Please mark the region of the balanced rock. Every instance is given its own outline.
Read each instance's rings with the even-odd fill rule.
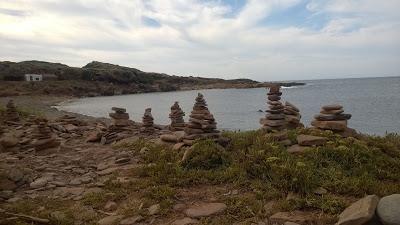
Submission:
[[[351,114],[346,114],[342,113],[344,112],[342,105],[338,105],[334,104],[336,105],[329,105],[323,106],[321,112],[320,110],[320,114],[314,116],[314,120],[311,123],[311,125],[319,129],[327,130],[331,130],[335,132],[342,132],[346,130],[347,128],[347,120],[351,119]]]
[[[43,121],[38,123],[35,128],[33,136],[34,139],[32,143],[33,147],[37,150],[42,150],[50,148],[57,147],[60,145],[60,141],[58,141],[52,134],[52,130],[48,127],[47,122],[47,121]]]
[[[154,119],[151,113],[151,108],[146,108],[145,111],[144,116],[142,118],[142,126],[141,131],[144,133],[150,134],[154,133],[155,130],[154,125]]]
[[[169,129],[172,131],[180,131],[184,130],[185,126],[185,123],[183,117],[185,114],[180,107],[178,103],[179,102],[175,102],[173,106],[171,106],[171,111],[169,115],[170,120],[171,118],[171,123]]]
[[[381,222],[385,225],[400,225],[400,194],[394,194],[392,195],[383,197],[379,202],[377,208],[377,214]]]
[[[20,121],[20,117],[13,100],[9,100],[6,106],[5,118],[6,116],[6,121],[11,122],[16,122]]]
[[[285,108],[280,101],[281,96],[283,92],[280,92],[280,86],[276,85],[274,85],[270,87],[269,92],[267,95],[269,108],[265,117],[265,118],[260,119],[260,123],[262,124],[262,129],[263,129],[270,132],[273,131],[280,131],[286,128],[286,123],[284,111]]]
[[[295,106],[289,102],[286,101],[285,104],[284,109],[285,119],[287,124],[287,128],[290,129],[295,129],[299,127],[304,127],[304,126],[300,121],[301,117],[300,110]]]
[[[186,124],[184,129],[185,135],[183,140],[187,145],[191,145],[195,139],[216,138],[220,138],[220,133],[217,129],[217,124],[213,116],[208,109],[207,104],[202,94],[198,92],[198,96],[196,98],[194,106],[190,116],[189,123]]]

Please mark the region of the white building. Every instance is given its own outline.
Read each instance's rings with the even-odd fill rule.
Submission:
[[[25,80],[28,81],[41,81],[43,80],[43,76],[40,74],[25,74]]]

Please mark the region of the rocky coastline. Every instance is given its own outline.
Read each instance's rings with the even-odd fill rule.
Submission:
[[[282,92],[279,86],[271,86],[266,96],[267,113],[260,121],[260,129],[256,131],[240,132],[220,132],[211,111],[207,106],[206,97],[199,93],[190,112],[183,112],[177,101],[171,107],[170,115],[171,123],[167,125],[154,125],[151,109],[144,109],[142,121],[133,121],[124,108],[111,108],[109,118],[96,118],[59,111],[51,107],[58,102],[69,100],[69,97],[19,96],[12,98],[0,98],[1,113],[0,124],[0,224],[94,224],[105,225],[154,224],[225,224],[294,225],[323,224],[330,225],[399,224],[400,162],[400,137],[394,134],[383,137],[376,137],[361,134],[347,126],[347,120],[351,119],[351,114],[345,113],[343,107],[337,104],[325,104],[310,125],[301,123],[301,113],[296,106],[281,98]],[[189,121],[182,120],[185,113],[191,116]]]

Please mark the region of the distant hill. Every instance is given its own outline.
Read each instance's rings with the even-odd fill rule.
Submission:
[[[26,85],[27,82],[15,83],[8,83],[8,85],[14,86],[15,92],[7,86],[8,91],[0,95],[6,96],[11,93],[28,94],[70,94],[78,96],[92,96],[103,95],[126,94],[145,92],[168,91],[197,89],[212,88],[246,88],[266,86],[269,83],[262,83],[248,79],[239,79],[227,80],[215,78],[189,77],[170,75],[162,73],[144,72],[138,69],[94,61],[89,63],[81,68],[68,66],[64,64],[39,61],[33,61],[13,62],[5,61],[0,63],[0,80],[7,81],[23,81],[25,74],[30,73],[55,75],[56,79],[55,81],[38,82],[34,84]]]

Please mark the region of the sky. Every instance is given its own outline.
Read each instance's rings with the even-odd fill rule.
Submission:
[[[260,81],[279,80],[296,80],[388,76],[400,76],[400,0],[205,0],[0,0],[0,61],[12,61],[39,60],[62,63],[80,67],[92,61],[99,61],[137,68],[144,71],[165,73],[173,75],[215,77],[228,79],[241,78],[248,78]]]

